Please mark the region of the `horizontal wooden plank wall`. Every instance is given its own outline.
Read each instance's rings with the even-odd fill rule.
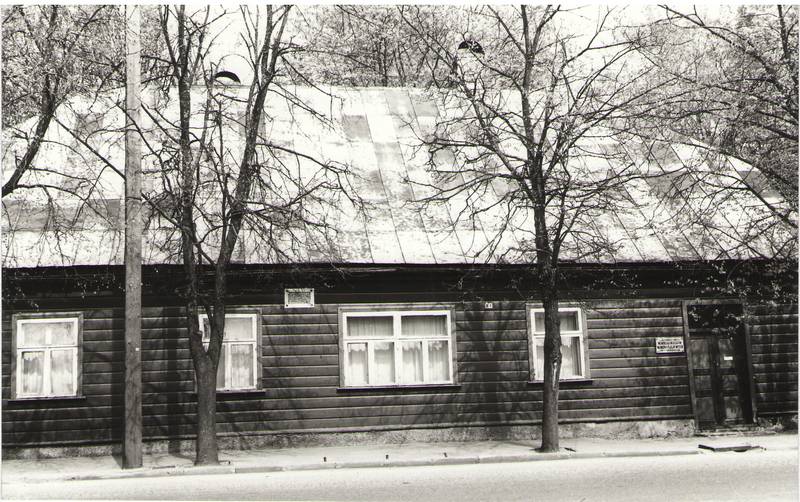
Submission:
[[[753,363],[753,376],[755,381],[756,403],[759,417],[787,413],[797,414],[798,408],[798,305],[775,305],[773,306],[753,306],[748,309]]]
[[[6,446],[89,443],[104,443],[121,440],[123,426],[124,324],[122,309],[84,309],[83,382],[81,398],[67,399],[6,401],[10,396],[11,328],[13,312],[4,308],[2,320],[3,353],[2,366],[3,389],[2,394],[4,402],[2,418],[3,441]],[[81,309],[71,308],[62,310],[73,312]]]
[[[338,306],[354,297],[318,295],[318,301],[328,302],[309,309],[286,309],[281,305],[261,305],[263,373],[263,391],[254,393],[219,394],[219,432],[226,433],[374,429],[454,425],[531,423],[540,420],[541,384],[529,384],[527,323],[523,301],[494,301],[492,310],[486,310],[482,302],[456,303],[458,387],[376,390],[339,390],[338,335]],[[655,354],[655,336],[682,336],[681,306],[678,300],[660,299],[656,300],[602,300],[583,305],[588,323],[591,382],[563,384],[560,396],[561,420],[667,419],[692,417],[685,355]],[[85,312],[83,386],[84,399],[70,400],[7,402],[3,410],[3,441],[5,446],[59,444],[120,441],[122,429],[123,365],[123,313],[121,309],[92,309]],[[173,307],[149,307],[143,312],[143,407],[145,439],[193,436],[195,419],[192,368],[180,309]],[[3,314],[3,399],[8,399],[11,311]],[[365,295],[371,302],[402,301],[401,295]],[[408,295],[422,301],[445,297],[447,292],[426,292],[424,296]],[[258,303],[247,297],[247,305]]]
[[[593,384],[574,397],[575,402],[598,400],[598,389],[614,389],[602,394],[603,401],[594,408],[588,418],[604,419],[609,418],[692,418],[692,412],[689,387],[687,362],[684,354],[655,354],[656,336],[679,336],[683,335],[681,304],[678,300],[661,299],[657,300],[612,300],[585,304],[588,328],[590,367]]]

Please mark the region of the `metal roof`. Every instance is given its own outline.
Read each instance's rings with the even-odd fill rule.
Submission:
[[[458,196],[441,205],[418,204],[444,182],[430,170],[428,151],[420,146],[420,137],[430,134],[445,111],[434,93],[408,88],[327,88],[327,94],[313,88],[293,88],[298,100],[293,104],[281,99],[270,99],[262,133],[272,142],[352,167],[354,191],[368,204],[360,211],[340,196],[331,204],[317,207],[329,227],[293,229],[292,236],[276,227],[275,246],[266,245],[253,228],[243,231],[235,260],[246,263],[470,264],[532,262],[533,221],[526,211],[507,212],[509,188],[504,180],[495,179],[479,197]],[[596,177],[629,169],[632,162],[639,173],[657,173],[657,178],[635,177],[616,189],[619,200],[632,202],[583,215],[565,245],[561,259],[597,263],[685,261],[775,256],[794,251],[795,235],[745,188],[742,177],[754,176],[748,165],[718,155],[711,157],[702,146],[668,145],[655,150],[634,142],[617,146],[598,142],[581,151],[623,152],[625,156],[609,157],[577,153],[569,163],[576,176]],[[51,192],[53,199],[23,189],[3,200],[3,267],[19,267],[122,264],[124,243],[123,186],[119,175],[98,160],[57,124],[53,124],[35,162],[71,176],[93,180],[91,188],[77,180],[74,189],[84,194],[89,204]],[[111,97],[85,102],[76,100],[61,110],[58,119],[67,126],[81,126],[100,119],[107,130],[91,143],[116,166],[123,167],[122,115]],[[153,222],[146,231],[143,258],[147,264],[176,262],[167,243],[174,232]],[[300,177],[319,176],[319,166],[301,159],[291,164]],[[3,163],[9,173],[16,146],[5,132]],[[687,182],[723,169],[732,176],[716,177],[714,185]],[[155,96],[144,96],[145,104],[164,114],[174,113],[174,103],[161,109]],[[437,168],[458,162],[446,149],[435,156]],[[34,182],[54,182],[52,174],[36,173]],[[463,218],[467,206],[480,211],[474,218]],[[323,120],[313,117],[304,104],[320,113]],[[150,141],[158,141],[158,132],[152,132]],[[72,179],[60,177],[58,184]]]

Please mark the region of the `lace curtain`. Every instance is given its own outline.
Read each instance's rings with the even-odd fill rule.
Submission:
[[[428,340],[424,338],[447,337],[446,315],[403,315],[400,319],[400,328],[399,339],[394,331],[394,320],[392,316],[347,317],[347,336],[353,338],[376,338],[372,340],[347,343],[348,367],[348,385],[410,384],[445,381],[450,380],[449,342],[445,340]],[[418,338],[415,340],[403,340],[403,338]],[[372,361],[368,358],[371,350]],[[423,367],[427,358],[427,368]]]
[[[582,362],[579,338],[578,336],[566,336],[562,335],[562,341],[561,350],[562,358],[561,379],[577,378],[582,376]],[[544,365],[544,337],[535,337],[536,355],[534,374],[537,380],[541,380],[545,377],[543,371]]]

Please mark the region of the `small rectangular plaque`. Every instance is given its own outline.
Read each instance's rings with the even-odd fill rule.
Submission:
[[[684,353],[684,342],[683,337],[656,337],[656,353]]]

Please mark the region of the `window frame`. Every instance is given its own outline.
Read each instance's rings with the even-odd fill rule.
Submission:
[[[284,308],[311,308],[315,306],[315,293],[314,288],[284,288]],[[289,303],[289,293],[298,293],[300,292],[305,292],[310,293],[310,302],[306,303]]]
[[[223,336],[221,350],[225,351],[225,358],[226,364],[224,381],[226,386],[221,388],[217,387],[216,390],[219,393],[227,393],[244,392],[261,390],[263,386],[262,382],[263,378],[262,349],[262,330],[261,313],[259,309],[226,309],[226,327],[228,318],[240,318],[251,317],[254,330],[254,340],[250,341],[240,340],[230,340]],[[229,387],[228,384],[230,380],[230,346],[236,344],[253,344],[253,371],[253,385],[246,387]],[[205,321],[208,317],[206,313],[199,313],[198,316],[199,327],[201,332],[201,339],[206,349],[205,330]]]
[[[10,387],[11,398],[17,400],[31,400],[70,399],[83,397],[82,390],[83,338],[83,312],[43,312],[41,313],[20,313],[12,315],[11,364]],[[21,369],[21,355],[24,350],[45,352],[42,377],[44,382],[45,390],[49,384],[48,379],[50,368],[47,363],[51,360],[47,355],[55,349],[63,349],[70,348],[74,349],[73,368],[73,394],[59,394],[47,393],[37,394],[23,394],[21,389],[22,379],[18,373]],[[52,322],[67,321],[75,325],[75,345],[46,345],[31,347],[21,347],[18,338],[21,334],[20,325]]]
[[[577,312],[577,317],[578,329],[565,332],[561,329],[561,336],[577,337],[579,341],[579,345],[581,366],[581,374],[573,377],[565,377],[561,374],[558,382],[570,382],[591,380],[591,371],[589,363],[588,338],[588,333],[585,312],[583,308],[569,304],[559,307],[559,313],[566,312]],[[527,306],[527,316],[529,353],[529,377],[531,382],[539,383],[543,382],[543,375],[536,375],[536,339],[544,339],[544,334],[543,330],[539,335],[535,330],[535,313],[544,313],[544,308],[539,304]]]
[[[455,310],[452,305],[434,304],[363,304],[339,307],[339,349],[340,389],[408,388],[453,386],[458,385],[457,368],[457,342],[455,318]],[[348,380],[349,368],[348,343],[362,343],[379,342],[388,341],[394,343],[395,381],[391,383],[366,383],[350,384]],[[450,378],[445,381],[424,381],[424,376],[427,371],[428,350],[423,350],[423,382],[401,382],[401,341],[415,341],[417,340],[446,340],[448,344],[448,367]],[[427,337],[422,336],[412,337],[402,335],[401,317],[416,315],[429,316],[444,315],[447,336]],[[366,336],[351,338],[347,333],[347,319],[353,317],[392,317],[393,332],[391,337],[379,336]],[[372,361],[371,352],[368,345],[368,361]]]

